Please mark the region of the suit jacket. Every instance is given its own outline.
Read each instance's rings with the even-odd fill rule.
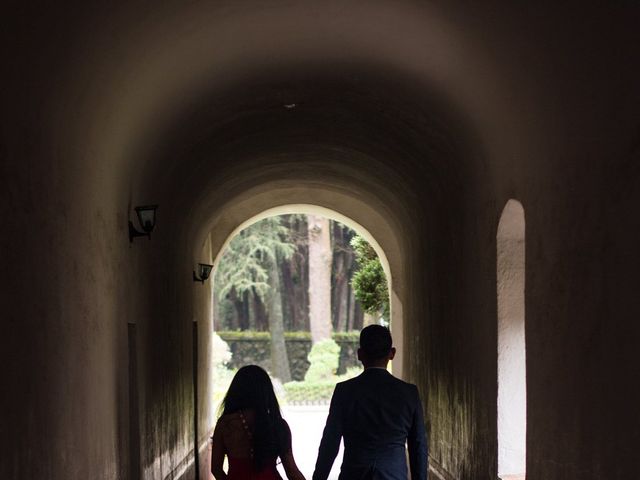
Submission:
[[[427,451],[422,406],[416,386],[402,381],[392,376],[388,371],[378,368],[369,368],[357,377],[336,385],[331,402],[330,410],[320,446],[313,480],[326,480],[339,449],[340,439],[344,437],[344,456],[339,480],[360,480],[364,479],[381,480],[407,480],[405,444],[408,443],[409,458],[412,480],[427,480]]]

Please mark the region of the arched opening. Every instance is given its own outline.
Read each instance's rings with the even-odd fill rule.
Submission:
[[[260,364],[269,372],[276,386],[283,413],[291,428],[294,438],[305,438],[305,445],[319,445],[328,410],[330,396],[337,383],[362,372],[355,354],[359,328],[372,322],[393,325],[391,318],[392,301],[390,266],[384,251],[369,231],[357,222],[331,209],[307,204],[292,204],[265,210],[238,225],[226,239],[214,257],[214,271],[210,282],[213,322],[214,399],[220,401],[235,370],[245,364]],[[338,251],[351,248],[352,262],[362,261],[348,244],[350,239],[360,237],[376,252],[387,285],[387,307],[368,314],[352,290],[350,296],[360,313],[356,319],[343,319],[335,297],[341,293],[337,291],[335,255]],[[317,343],[314,337],[314,328],[312,296],[322,289],[322,282],[313,286],[312,276],[324,273],[313,270],[311,246],[312,230],[324,221],[326,241],[330,241],[328,290],[319,296],[329,304],[329,310],[320,314],[329,315],[329,338]],[[292,274],[287,269],[296,267],[292,260],[294,253],[299,256],[306,255],[309,297],[301,300],[308,302],[307,320],[295,319],[295,312],[286,310],[297,297],[287,289],[287,277]],[[315,464],[316,449],[298,445],[294,451],[299,467],[310,478]],[[312,355],[319,344],[329,341],[339,348],[339,353],[322,350],[315,369]],[[328,352],[335,356],[337,369],[329,378],[318,370],[326,367]],[[337,478],[342,455],[340,451],[330,478]],[[232,293],[233,303],[229,301],[229,293],[233,288],[242,289],[247,295]],[[257,258],[247,266],[247,253],[257,251]],[[291,247],[291,257],[277,259],[287,247]],[[346,242],[335,235],[337,230],[348,232]],[[352,279],[359,266],[353,265],[348,280]],[[306,254],[295,241],[306,244]],[[269,293],[258,294],[257,288],[265,288]],[[401,332],[395,331],[396,337],[402,337]],[[250,282],[252,290],[244,289]],[[313,379],[307,374],[314,370]]]
[[[343,224],[355,231],[369,243],[376,252],[387,280],[389,296],[389,325],[398,351],[391,367],[395,376],[403,378],[403,304],[402,300],[405,270],[402,252],[397,233],[392,224],[375,209],[376,205],[368,205],[360,200],[336,191],[328,191],[315,187],[308,187],[303,190],[279,187],[248,195],[246,199],[235,199],[227,204],[224,214],[205,223],[209,228],[198,236],[196,242],[201,243],[200,254],[193,259],[208,259],[215,265],[219,264],[220,258],[232,239],[243,229],[263,219],[279,215],[301,214],[322,216]],[[294,202],[301,197],[301,192],[306,198],[315,200],[327,206]],[[279,203],[288,198],[295,201],[266,208],[270,204]],[[345,210],[342,214],[338,209]],[[209,308],[210,316],[213,309]]]
[[[501,479],[524,479],[526,472],[526,362],[525,339],[525,223],[524,210],[520,202],[511,199],[506,204],[499,223],[497,235],[497,287],[498,309],[498,474]]]
[[[370,233],[331,210],[303,206],[290,206],[292,213],[283,213],[283,208],[271,209],[244,223],[233,232],[217,256],[211,281],[214,330],[222,341],[229,344],[226,365],[229,371],[252,362],[261,365],[283,384],[305,381],[309,370],[308,354],[311,347],[324,340],[335,340],[340,348],[335,374],[343,376],[361,365],[355,355],[359,332],[364,326],[375,323],[390,325],[389,284],[385,270],[389,271],[388,262],[379,246],[374,247],[367,240],[377,244]],[[287,401],[326,402],[333,388],[326,384],[327,391],[314,391],[312,397],[298,399],[286,397]],[[375,248],[384,256],[382,262]],[[354,228],[335,218],[349,222]]]
[[[212,304],[220,301],[220,292],[225,293],[227,285],[220,285],[216,282],[228,282],[228,274],[224,280],[219,277],[219,267],[223,260],[225,252],[229,252],[231,241],[237,238],[251,227],[270,219],[285,219],[290,222],[292,216],[303,217],[299,220],[305,223],[312,219],[324,219],[331,222],[331,227],[340,226],[350,231],[352,236],[360,237],[374,250],[382,270],[387,292],[387,306],[368,313],[358,300],[354,298],[354,292],[350,291],[351,301],[362,311],[355,323],[358,331],[364,324],[379,323],[389,325],[394,335],[394,343],[398,346],[402,344],[402,331],[395,327],[397,323],[401,323],[401,311],[397,295],[390,295],[393,290],[391,269],[386,255],[381,246],[367,229],[354,220],[331,209],[309,204],[291,204],[268,209],[246,220],[236,227],[226,238],[216,255],[213,256],[214,270],[213,280],[211,284],[211,294]],[[334,312],[330,309],[327,313],[333,322],[330,328],[333,333],[344,334],[353,329],[353,321],[340,322],[339,316],[345,312]],[[211,312],[213,318],[214,330],[239,330],[253,326],[236,324],[221,326],[222,319],[220,305],[212,305]],[[297,325],[292,330],[307,330],[310,339],[314,336],[311,316],[313,312],[308,312],[306,319],[296,322],[289,322]],[[326,232],[328,242],[331,236],[331,257],[337,249],[348,247],[354,257],[351,261],[356,262],[353,248],[347,245],[337,246],[333,244],[337,241],[333,233]],[[334,272],[330,272],[331,280],[326,300],[330,304],[334,304],[335,287],[332,283],[334,279]],[[403,370],[397,361],[391,367],[396,375]],[[351,281],[351,276],[359,267],[354,264],[347,281]],[[310,298],[300,300],[311,309]],[[310,282],[307,288],[311,297],[314,287]],[[257,319],[248,319],[247,324],[255,324]],[[308,268],[302,275],[313,276]],[[307,261],[311,262],[311,252],[307,252]],[[332,258],[330,270],[337,266]],[[267,321],[266,330],[272,328]],[[268,317],[270,312],[264,312]],[[337,308],[339,305],[330,305]],[[266,278],[267,272],[263,272]],[[289,324],[288,329],[293,328]]]

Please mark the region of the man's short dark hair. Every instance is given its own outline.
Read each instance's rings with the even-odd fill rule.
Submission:
[[[388,328],[380,325],[369,325],[362,330],[360,334],[360,347],[368,359],[373,360],[378,360],[388,355],[392,347],[392,339],[390,331]]]

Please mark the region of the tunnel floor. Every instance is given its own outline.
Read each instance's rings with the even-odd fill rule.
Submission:
[[[282,414],[289,424],[292,432],[294,458],[299,468],[308,480],[312,477],[320,441],[330,406],[316,405],[318,406],[282,406]],[[327,480],[338,480],[343,453],[343,445],[341,444],[340,449]],[[526,474],[502,475],[499,480],[526,480]],[[283,468],[279,463],[278,468],[282,478],[287,478]],[[211,474],[210,479],[214,479]]]

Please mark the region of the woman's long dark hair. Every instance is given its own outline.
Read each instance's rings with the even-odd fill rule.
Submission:
[[[255,421],[253,435],[253,456],[254,468],[259,471],[266,466],[269,461],[285,454],[289,444],[289,431],[283,420],[271,380],[265,370],[256,365],[248,365],[239,369],[232,381],[222,404],[222,415],[250,409],[255,412]]]

